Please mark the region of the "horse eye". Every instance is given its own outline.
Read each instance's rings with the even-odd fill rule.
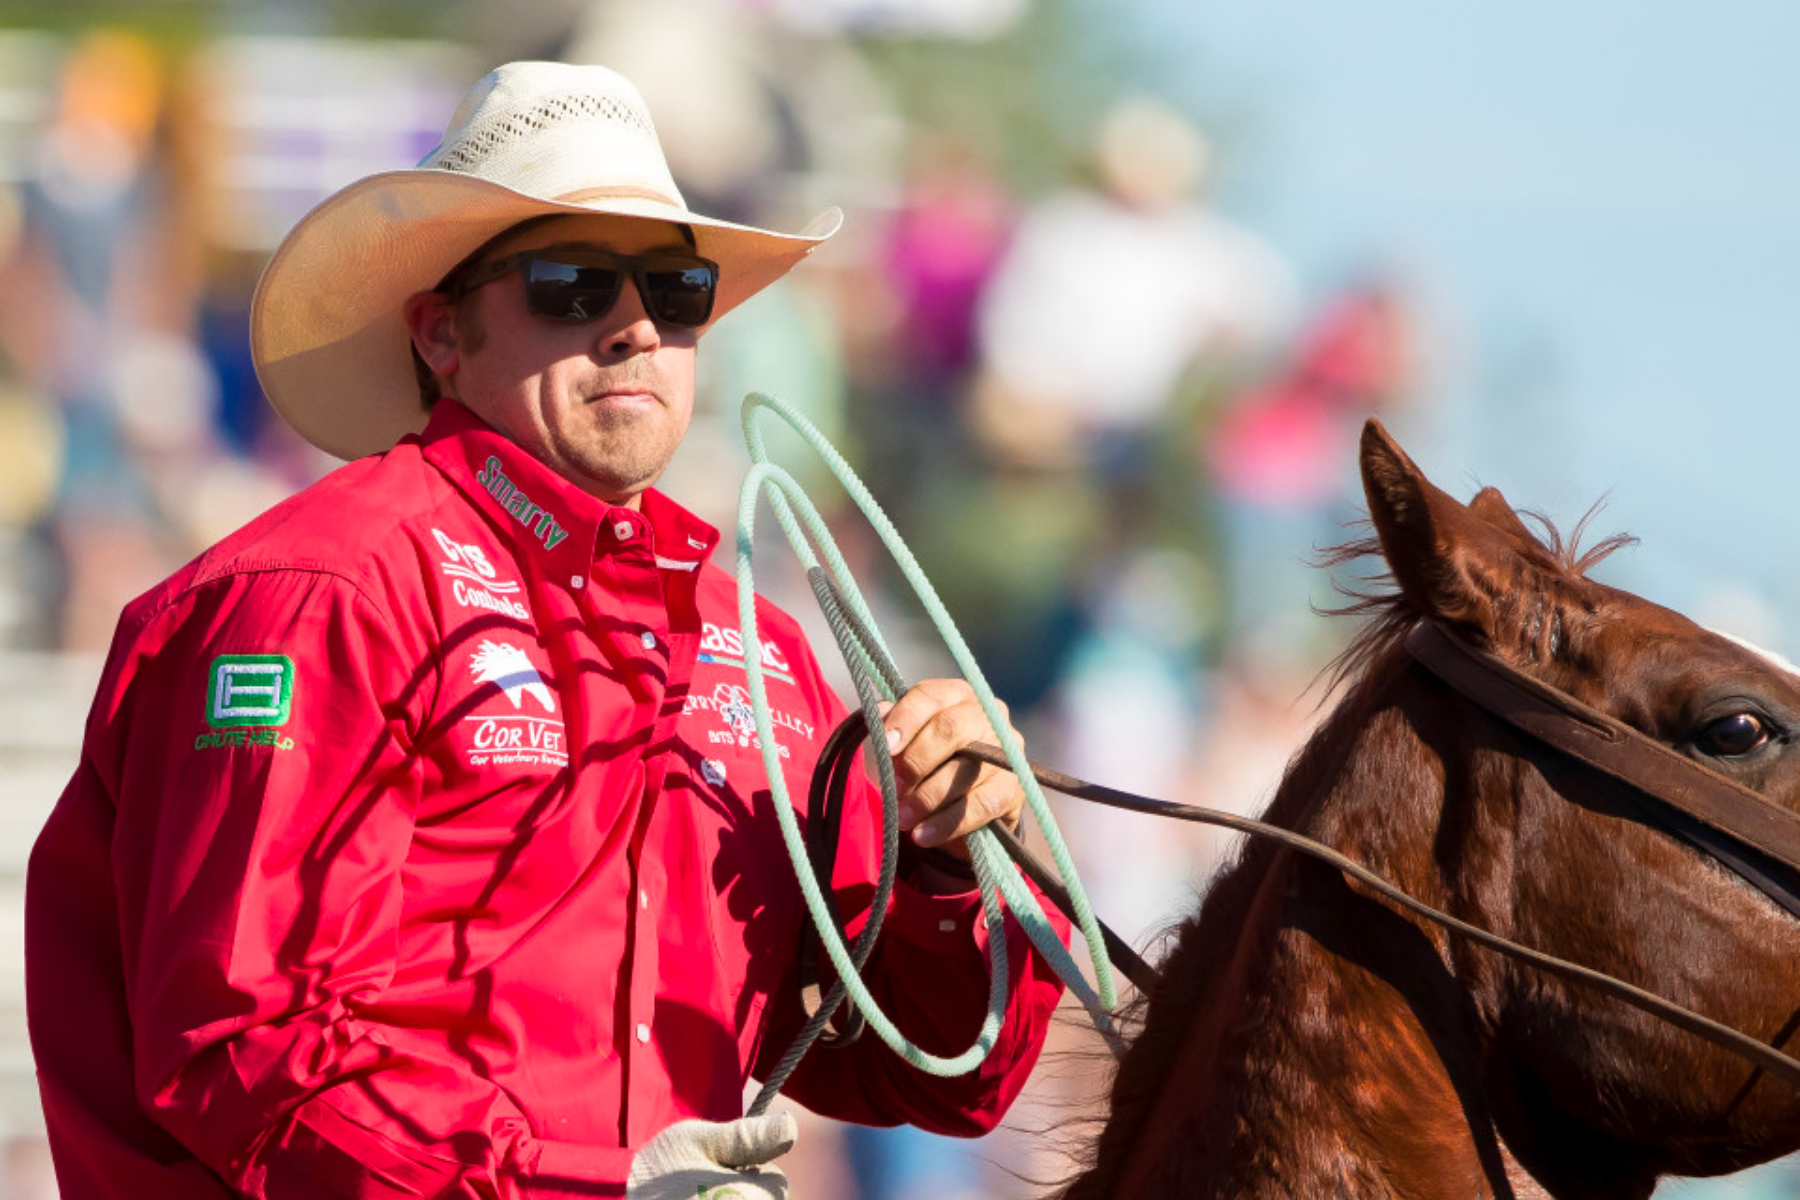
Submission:
[[[1751,713],[1741,712],[1722,717],[1709,723],[1700,733],[1696,745],[1702,752],[1717,757],[1736,757],[1750,753],[1765,744],[1771,738],[1771,729],[1765,721]]]

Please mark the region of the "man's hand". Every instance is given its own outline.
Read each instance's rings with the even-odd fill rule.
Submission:
[[[786,1176],[770,1163],[793,1146],[798,1131],[792,1113],[780,1112],[723,1123],[689,1120],[674,1124],[652,1138],[635,1156],[627,1182],[626,1200],[788,1200]]]
[[[1017,778],[1005,769],[966,760],[951,760],[957,751],[977,743],[998,741],[971,687],[965,680],[942,679],[921,681],[883,712],[883,722],[894,758],[900,794],[899,825],[922,847],[941,847],[964,859],[969,858],[964,838],[974,830],[997,820],[1016,831],[1026,796]]]

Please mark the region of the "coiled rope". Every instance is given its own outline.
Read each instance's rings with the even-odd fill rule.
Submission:
[[[880,537],[976,695],[1008,765],[1021,782],[1027,803],[1070,898],[1072,914],[1088,948],[1096,985],[1090,985],[991,830],[979,828],[966,839],[982,900],[989,956],[990,982],[988,1012],[972,1045],[958,1056],[933,1056],[907,1039],[881,1009],[859,975],[880,930],[898,851],[898,793],[892,757],[883,736],[868,737],[883,795],[882,883],[872,901],[869,920],[854,949],[845,944],[805,844],[786,789],[759,653],[745,654],[746,673],[760,749],[778,821],[812,920],[839,980],[767,1081],[748,1112],[763,1113],[845,996],[849,997],[877,1035],[903,1060],[931,1074],[952,1077],[978,1068],[997,1042],[1008,1001],[1008,975],[1002,898],[1031,941],[1107,1034],[1117,997],[1102,932],[1059,830],[1018,740],[949,614],[891,521],[837,450],[803,415],[774,397],[751,392],[741,411],[744,439],[752,461],[741,486],[736,535],[739,621],[746,647],[758,647],[753,554],[757,501],[766,493],[775,518],[808,576],[851,672],[868,730],[881,731],[879,702],[896,700],[906,688],[870,611],[821,515],[794,477],[770,459],[757,418],[765,410],[787,423],[827,466]]]

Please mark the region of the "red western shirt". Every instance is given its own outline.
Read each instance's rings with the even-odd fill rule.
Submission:
[[[421,437],[345,467],[231,536],[125,610],[90,717],[78,768],[32,852],[27,897],[28,1014],[51,1141],[64,1197],[372,1196],[618,1195],[634,1148],[678,1118],[740,1116],[747,1080],[774,1063],[800,1025],[792,965],[805,911],[770,802],[748,701],[744,656],[760,654],[790,793],[801,798],[818,749],[842,712],[792,619],[759,600],[760,647],[743,644],[732,578],[707,563],[718,533],[654,491],[635,512],[584,495],[450,400]],[[1013,999],[999,1047],[974,1076],[942,1081],[908,1067],[870,1035],[846,1050],[814,1050],[784,1091],[793,1100],[839,1119],[972,1135],[992,1127],[1029,1074],[1061,987],[1009,922]],[[901,883],[871,969],[873,988],[917,1042],[941,1053],[964,1049],[985,1012],[986,966],[978,900],[927,895]],[[847,912],[867,906],[879,857],[879,805],[851,805],[833,882]]]

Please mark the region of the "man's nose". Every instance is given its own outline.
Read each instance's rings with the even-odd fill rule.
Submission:
[[[661,344],[661,331],[646,309],[635,280],[628,277],[621,284],[620,292],[612,310],[599,322],[602,351],[610,357],[625,358],[654,349]]]

